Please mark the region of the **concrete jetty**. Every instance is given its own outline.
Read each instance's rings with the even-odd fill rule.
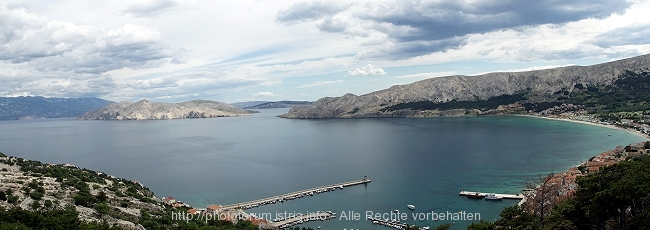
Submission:
[[[299,191],[271,197],[250,201],[244,202],[228,205],[226,205],[221,208],[222,210],[235,209],[246,209],[255,208],[263,205],[270,204],[274,204],[278,202],[282,202],[295,199],[300,198],[307,196],[312,196],[316,194],[326,192],[333,191],[337,189],[342,189],[345,187],[357,185],[370,183],[372,181],[365,176],[360,180],[356,180],[347,182],[312,188]]]
[[[496,194],[494,195],[503,197],[503,199],[524,199],[524,195],[520,194]],[[458,194],[461,196],[466,196],[473,195],[478,193],[481,197],[485,197],[488,194],[493,194],[491,193],[485,193],[466,191],[462,191]]]
[[[288,228],[294,225],[305,223],[311,221],[322,221],[335,218],[335,213],[328,211],[319,211],[319,212],[303,214],[301,213],[297,215],[284,219],[275,221],[271,221],[269,224],[280,229]]]

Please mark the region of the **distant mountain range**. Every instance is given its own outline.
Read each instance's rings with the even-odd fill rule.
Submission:
[[[199,118],[228,117],[248,115],[255,112],[238,108],[232,105],[226,104],[221,102],[204,100],[196,100],[179,103],[172,103],[152,102],[144,99],[137,102],[122,102],[106,106],[97,110],[91,111],[78,117],[81,120],[163,120],[168,119]]]
[[[382,90],[362,95],[346,94],[340,97],[326,97],[318,100],[309,106],[295,107],[280,117],[289,118],[340,118],[456,116],[490,114],[519,113],[529,111],[537,111],[564,103],[572,103],[584,105],[592,111],[645,110],[650,108],[650,55],[636,57],[590,66],[574,66],[523,72],[497,72],[474,76],[453,76],[432,78],[405,85],[398,85]]]
[[[49,98],[38,96],[22,96],[20,97],[0,97],[0,120],[36,119],[71,117],[75,117],[83,114],[89,111],[97,109],[113,103],[114,102],[92,97],[82,98]]]
[[[230,104],[240,108],[247,109],[260,109],[283,108],[291,108],[299,106],[311,105],[314,102],[304,101],[251,101],[247,102],[240,102]]]
[[[229,103],[232,105],[236,107],[244,109],[248,107],[257,105],[270,102],[272,101],[245,101],[247,102],[243,102]]]

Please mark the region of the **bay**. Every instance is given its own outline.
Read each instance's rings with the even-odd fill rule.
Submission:
[[[339,213],[359,212],[361,220],[331,220],[301,225],[329,229],[377,229],[365,217],[366,212],[388,213],[396,209],[408,214],[407,223],[433,227],[451,221],[413,220],[411,213],[480,213],[482,219],[493,221],[504,207],[515,205],[517,201],[492,202],[481,200],[472,200],[456,195],[462,190],[503,193],[517,193],[536,176],[552,172],[561,172],[599,153],[617,146],[644,141],[642,137],[623,131],[569,122],[526,117],[508,116],[446,118],[403,118],[295,120],[276,118],[287,109],[271,109],[246,117],[149,121],[82,121],[63,119],[0,122],[0,151],[6,154],[49,163],[67,163],[138,181],[150,188],[159,196],[171,196],[200,208],[212,204],[230,204],[272,196],[314,187],[370,177],[371,183],[249,210],[253,213],[283,213],[329,210]],[[454,221],[454,229],[462,229],[472,221]],[[406,204],[414,204],[417,210],[409,211]]]

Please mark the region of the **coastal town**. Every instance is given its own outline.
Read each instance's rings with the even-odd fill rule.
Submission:
[[[593,157],[577,166],[572,167],[566,171],[561,173],[553,174],[546,183],[546,188],[552,187],[556,190],[558,195],[557,200],[564,200],[574,194],[578,188],[578,184],[576,183],[576,179],[581,176],[585,176],[599,171],[603,168],[617,163],[633,157],[645,154],[650,154],[650,149],[647,142],[642,142],[623,147],[618,145],[615,149],[603,152]],[[542,185],[534,190],[538,191],[544,189]],[[525,202],[532,202],[532,200],[528,200]]]
[[[528,111],[528,114],[536,117],[556,119],[583,122],[610,127],[611,128],[617,128],[643,135],[648,138],[650,138],[650,115],[645,112],[624,112],[612,113],[605,118],[592,114],[588,114],[588,113],[584,106],[571,104],[561,104],[538,112]]]
[[[536,205],[535,194],[546,193],[552,192],[551,203],[558,203],[571,197],[577,190],[579,186],[575,180],[579,177],[595,173],[606,167],[631,158],[645,154],[650,154],[650,142],[641,142],[623,146],[616,146],[615,149],[603,152],[563,172],[549,175],[545,177],[541,176],[535,183],[528,184],[524,192],[525,198],[518,204],[533,212]],[[561,104],[538,112],[528,111],[529,115],[536,117],[576,122],[600,126],[622,130],[642,136],[650,141],[650,115],[645,112],[627,112],[611,113],[606,117],[589,114],[582,105],[566,104]]]

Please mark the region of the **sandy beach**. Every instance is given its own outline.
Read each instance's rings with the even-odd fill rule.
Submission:
[[[607,125],[596,123],[584,121],[568,119],[564,118],[558,118],[546,117],[530,115],[516,115],[519,116],[523,116],[537,118],[538,118],[561,121],[571,122],[584,124],[597,126],[624,131],[640,136],[647,140],[650,140],[650,136],[644,134],[633,130],[623,128],[613,125]]]

